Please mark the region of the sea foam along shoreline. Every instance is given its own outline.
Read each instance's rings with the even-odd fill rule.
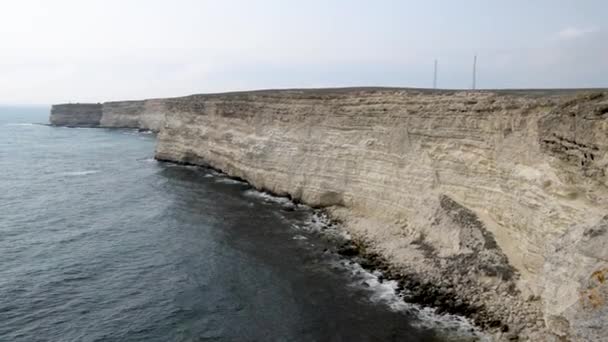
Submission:
[[[281,196],[262,189],[256,189],[245,180],[228,175],[221,170],[210,166],[158,160],[163,163],[195,169],[202,169],[205,173],[204,178],[213,178],[215,182],[230,185],[245,185],[244,196],[276,204],[288,211],[297,210],[309,210],[310,214],[307,221],[301,225],[292,225],[295,231],[294,240],[308,240],[299,233],[316,234],[325,240],[330,241],[333,247],[323,250],[328,267],[340,269],[350,274],[352,280],[349,286],[363,287],[369,294],[369,300],[382,303],[392,310],[407,313],[418,320],[412,324],[421,328],[437,330],[446,340],[463,341],[491,341],[490,336],[483,330],[489,326],[476,325],[471,318],[479,317],[472,313],[479,315],[478,311],[463,304],[454,305],[433,285],[414,280],[411,275],[405,275],[374,253],[370,253],[364,242],[354,238],[338,220],[332,218],[330,213],[324,208],[313,208],[285,196]]]
[[[383,278],[396,281],[398,285],[395,291],[408,303],[435,310],[439,315],[446,314],[465,317],[469,320],[479,329],[499,339],[513,339],[519,336],[519,326],[514,329],[486,309],[485,303],[471,303],[469,299],[473,296],[479,296],[482,292],[477,286],[474,279],[468,279],[465,274],[456,282],[470,285],[470,288],[455,285],[455,281],[450,279],[444,280],[438,279],[436,274],[427,274],[397,265],[374,251],[376,246],[365,237],[358,235],[356,231],[351,230],[344,217],[331,208],[319,207],[310,207],[322,214],[331,226],[338,227],[350,237],[335,250],[337,254],[355,261],[363,268],[371,272],[378,271],[383,272]],[[246,180],[239,177],[235,177],[221,169],[203,163],[178,162],[155,157],[160,162],[194,168],[199,167],[210,170],[216,175],[220,175],[248,185],[263,196],[269,198],[274,198],[279,202],[303,205],[299,200],[283,195],[274,193],[267,189],[258,189]],[[495,298],[482,298],[492,305],[505,305],[491,300]],[[509,291],[518,291],[513,288]]]
[[[156,156],[167,160],[210,164],[259,186],[313,205],[328,206],[332,216],[342,221],[350,233],[405,274],[412,275],[450,293],[455,292],[467,304],[486,313],[478,316],[477,323],[536,341],[545,339],[604,340],[608,306],[597,301],[607,296],[608,287],[600,280],[607,274],[604,247],[608,234],[596,233],[605,231],[608,185],[605,171],[608,164],[606,132],[608,93],[604,90],[435,91],[418,89],[352,88],[344,89],[297,89],[217,94],[201,94],[178,98],[112,103],[103,106],[98,126],[152,128],[148,123],[160,123]],[[59,125],[88,124],[95,116],[83,116],[77,105],[55,106],[50,121]]]

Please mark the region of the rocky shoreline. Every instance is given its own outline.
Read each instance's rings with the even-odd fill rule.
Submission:
[[[350,239],[337,244],[335,249],[327,251],[339,255],[343,258],[356,263],[371,273],[380,273],[378,281],[394,281],[398,282],[397,293],[405,302],[435,309],[436,314],[449,314],[465,317],[475,324],[480,330],[497,341],[517,341],[521,340],[540,341],[545,339],[544,331],[545,327],[540,308],[540,298],[532,296],[523,301],[514,282],[506,284],[496,284],[480,283],[477,276],[454,269],[451,275],[444,269],[426,273],[396,265],[376,251],[376,247],[363,237],[353,235],[344,222],[332,215],[330,208],[316,208],[327,220],[329,226],[349,234]],[[280,198],[280,194],[274,194],[265,189],[258,190]],[[495,292],[495,296],[489,294]]]
[[[522,338],[536,340],[544,327],[541,320],[538,326],[525,321],[529,313],[512,310],[497,311],[489,309],[498,306],[504,309],[509,307],[504,296],[517,300],[518,292],[513,283],[505,292],[501,293],[501,298],[483,298],[484,291],[478,288],[483,285],[474,282],[474,278],[468,279],[466,273],[451,279],[431,274],[423,274],[397,266],[373,250],[374,246],[362,237],[353,236],[343,221],[333,215],[331,208],[315,206],[311,208],[319,213],[324,223],[320,233],[322,234],[328,229],[336,230],[349,234],[350,238],[346,240],[327,236],[336,246],[332,249],[325,249],[324,253],[332,253],[357,264],[371,273],[380,273],[379,282],[396,281],[398,285],[396,292],[405,302],[435,309],[437,315],[448,314],[461,316],[471,320],[483,333],[492,336],[498,341],[516,341]],[[186,162],[178,162],[156,158],[160,162],[188,166],[202,167],[228,178],[246,184],[251,188],[277,198],[285,198],[293,205],[284,209],[290,211],[303,202],[288,196],[274,193],[267,189],[257,188],[244,179],[227,174],[224,170],[205,164],[198,164]],[[518,309],[523,307],[527,309],[533,306],[523,303],[517,303],[512,306]],[[528,302],[537,302],[539,298],[530,298]],[[532,313],[539,314],[538,310],[533,309]]]
[[[602,90],[441,91],[389,88],[350,88],[346,89],[299,89],[195,95],[178,98],[115,102],[92,106],[90,119],[72,105],[55,106],[50,120],[56,126],[95,123],[102,127],[148,128],[158,132],[155,158],[174,162],[213,166],[260,189],[326,210],[357,242],[345,247],[343,253],[367,257],[365,263],[380,268],[403,285],[403,294],[413,301],[469,316],[500,340],[561,341],[602,341],[608,334],[608,256],[605,251],[608,235],[608,92]]]
[[[396,280],[399,284],[398,293],[408,302],[434,308],[438,314],[446,313],[465,317],[470,319],[483,331],[494,336],[498,340],[518,340],[522,337],[530,338],[539,332],[529,329],[541,330],[545,327],[541,320],[537,327],[535,322],[525,322],[529,314],[523,314],[514,319],[514,312],[510,310],[498,311],[493,309],[497,305],[507,308],[509,304],[505,297],[513,296],[511,300],[515,299],[516,294],[507,290],[501,294],[501,298],[491,298],[480,299],[483,292],[479,290],[479,284],[475,284],[474,280],[460,278],[456,280],[436,279],[441,277],[413,272],[395,266],[389,261],[373,251],[373,246],[370,246],[360,239],[356,239],[340,247],[336,252],[345,257],[355,260],[364,268],[371,271],[380,270],[383,274],[386,280]],[[519,308],[527,304],[519,303],[512,307]],[[533,310],[534,313],[539,314],[539,309]]]
[[[455,270],[451,276],[444,269],[422,273],[413,269],[398,266],[375,251],[376,247],[364,238],[352,234],[341,220],[332,217],[331,211],[324,208],[316,208],[327,217],[331,225],[349,234],[352,238],[336,246],[335,250],[329,251],[358,264],[364,269],[370,272],[380,272],[379,281],[394,281],[398,283],[397,293],[405,302],[435,309],[436,314],[448,314],[462,316],[469,319],[486,334],[491,335],[495,341],[516,341],[521,340],[540,341],[547,337],[544,333],[545,326],[540,308],[540,298],[532,297],[522,300],[514,282],[503,284],[479,283],[477,275],[471,275]],[[280,195],[269,193],[274,196]]]

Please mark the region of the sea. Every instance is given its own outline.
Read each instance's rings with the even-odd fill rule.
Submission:
[[[484,336],[462,317],[436,314],[433,310],[407,303],[398,295],[396,282],[384,280],[380,271],[364,270],[358,263],[335,254],[336,246],[351,238],[342,228],[331,223],[322,212],[251,188],[248,184],[207,168],[159,162],[154,159],[155,137],[153,133],[122,129],[48,127],[49,107],[0,107],[0,341],[346,341],[482,341]]]

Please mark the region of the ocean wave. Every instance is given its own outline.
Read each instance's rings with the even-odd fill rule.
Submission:
[[[66,172],[62,173],[62,175],[67,176],[82,176],[94,174],[101,172],[98,170],[84,170],[82,171],[78,171]]]
[[[3,125],[7,126],[37,126],[37,124],[31,123],[7,123]]]
[[[211,175],[213,177],[219,177],[224,176],[226,175],[218,171],[212,169],[208,169],[207,171],[209,175]]]
[[[330,262],[334,268],[342,268],[348,271],[353,279],[350,286],[366,290],[369,294],[369,299],[373,302],[386,305],[393,311],[413,314],[416,320],[411,323],[417,327],[445,332],[447,340],[468,340],[473,339],[477,341],[490,341],[489,337],[483,335],[483,333],[468,320],[464,317],[456,315],[446,314],[438,314],[435,309],[406,302],[400,294],[398,290],[398,282],[394,280],[384,280],[382,271],[370,271],[363,268],[360,264],[353,261],[341,258]]]
[[[139,133],[138,129],[124,129],[122,132],[122,134],[127,135],[136,135],[134,136],[140,135],[140,131]]]
[[[269,193],[251,189],[244,191],[244,195],[248,197],[260,199],[266,202],[277,203],[286,206],[296,206],[289,198],[285,197],[276,196]]]
[[[217,183],[230,184],[236,185],[237,184],[242,185],[247,184],[246,182],[239,180],[227,177],[222,177],[215,179],[216,184]]]
[[[319,210],[313,210],[308,216],[302,224],[293,224],[292,227],[293,228],[311,233],[320,233],[339,241],[346,242],[352,240],[351,235],[345,230],[338,227],[326,214]],[[309,207],[299,204],[298,206],[310,209]]]
[[[187,165],[170,162],[163,162],[164,166],[170,168],[181,168],[191,170],[197,170],[201,167],[194,165]]]
[[[223,173],[213,169],[208,168],[204,170],[206,172],[204,176],[206,178],[217,178],[215,177],[222,178],[227,178],[227,175]]]
[[[445,332],[447,340],[472,341],[491,341],[474,324],[462,316],[447,314],[438,314],[435,309],[406,302],[398,289],[398,282],[394,280],[385,280],[383,272],[376,270],[367,270],[355,261],[339,256],[328,258],[328,262],[332,268],[345,270],[351,276],[350,286],[368,291],[370,301],[388,306],[392,311],[409,313],[418,319],[412,323],[419,328],[430,329]],[[323,212],[317,210],[312,212],[303,224],[293,224],[292,227],[301,231],[323,234],[339,242],[345,242],[353,239],[351,235],[337,225]],[[302,235],[296,234],[292,239],[299,240]]]
[[[344,269],[351,277],[350,285],[369,292],[369,301],[385,305],[394,311],[412,314],[416,319],[412,324],[422,329],[431,329],[445,333],[446,340],[470,341],[490,341],[489,337],[484,335],[472,322],[462,316],[447,314],[438,314],[434,308],[425,307],[415,304],[406,302],[398,289],[398,282],[394,280],[385,280],[382,272],[377,270],[371,271],[365,269],[357,262],[341,257],[327,259],[330,266]],[[332,221],[327,214],[319,210],[312,210],[304,222],[297,224],[292,224],[292,228],[303,233],[296,233],[291,239],[298,240],[307,240],[306,233],[315,233],[322,234],[338,241],[347,241],[352,240],[351,235]],[[293,203],[289,198],[277,196],[264,192],[251,189],[244,192],[246,196],[286,206],[300,206],[310,208],[304,205]]]

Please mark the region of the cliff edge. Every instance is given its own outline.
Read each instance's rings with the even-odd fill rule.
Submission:
[[[149,130],[158,132],[164,120],[167,111],[164,105],[167,99],[152,99],[140,101],[124,101],[108,102],[96,104],[85,104],[81,103],[71,104],[61,104],[53,105],[51,109],[50,120],[50,124],[57,126],[80,127],[128,128],[133,128]]]
[[[191,96],[158,101],[147,109],[145,101],[126,116],[138,116],[130,125],[143,125],[149,112],[159,132],[156,159],[211,166],[248,181],[255,187],[324,208],[346,228],[369,255],[387,262],[392,275],[406,288],[432,288],[432,297],[411,291],[411,300],[442,307],[473,317],[478,324],[498,330],[501,339],[526,338],[533,340],[603,341],[608,334],[608,253],[608,97],[608,92],[557,92],[427,91],[408,89],[360,89],[269,91]],[[118,111],[104,111],[100,123],[121,115]]]
[[[57,104],[52,106],[49,120],[51,125],[74,127],[98,127],[102,114],[102,104],[86,104],[77,103],[73,104]]]

